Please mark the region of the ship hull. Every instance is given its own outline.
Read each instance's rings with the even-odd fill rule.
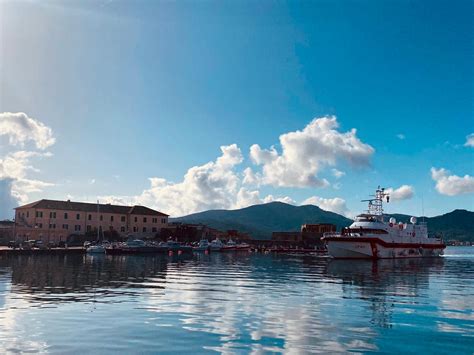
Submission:
[[[437,243],[432,244],[428,243],[394,243],[388,242],[374,238],[326,238],[328,253],[331,257],[338,259],[384,259],[407,258],[436,257],[443,255],[443,251],[446,245]]]

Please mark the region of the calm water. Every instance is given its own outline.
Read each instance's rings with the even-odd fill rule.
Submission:
[[[447,248],[446,257],[438,259],[386,261],[336,261],[325,258],[309,256],[234,254],[202,255],[183,260],[161,257],[116,256],[18,257],[0,258],[0,345],[3,352],[99,353],[206,352],[244,353],[253,352],[364,352],[473,353],[474,346],[474,247]]]

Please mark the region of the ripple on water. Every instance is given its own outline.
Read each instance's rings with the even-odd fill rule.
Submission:
[[[113,353],[134,350],[142,352],[277,352],[315,353],[342,352],[437,352],[441,349],[461,353],[471,353],[474,346],[474,248],[448,248],[445,258],[417,260],[356,261],[350,262],[312,256],[298,255],[215,254],[184,258],[121,256],[110,257],[66,256],[38,257],[24,256],[0,258],[0,344],[9,351],[66,353],[85,352]]]

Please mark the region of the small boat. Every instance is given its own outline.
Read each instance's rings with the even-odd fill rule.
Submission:
[[[236,250],[239,251],[250,251],[251,246],[249,244],[245,243],[241,243],[236,245]]]
[[[220,239],[217,238],[212,241],[211,240],[210,247],[211,251],[221,251],[221,250],[224,246],[224,245]]]
[[[167,248],[168,252],[175,252],[188,253],[192,253],[193,249],[191,246],[182,245],[180,242],[169,239],[168,241],[159,245],[161,247]]]
[[[237,250],[237,243],[235,242],[231,239],[229,239],[229,241],[222,247],[222,251],[233,251]]]
[[[105,254],[106,250],[106,248],[102,245],[89,245],[86,250],[88,254]]]
[[[199,242],[198,246],[194,247],[193,250],[196,251],[205,251],[210,249],[210,244],[208,240],[206,239],[201,239]]]

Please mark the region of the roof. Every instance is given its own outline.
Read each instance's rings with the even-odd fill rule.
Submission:
[[[69,211],[94,212],[98,211],[104,213],[124,214],[147,215],[169,216],[168,215],[144,206],[127,206],[106,204],[102,204],[79,202],[52,200],[44,199],[25,205],[17,207],[16,209],[33,208],[62,210]]]

